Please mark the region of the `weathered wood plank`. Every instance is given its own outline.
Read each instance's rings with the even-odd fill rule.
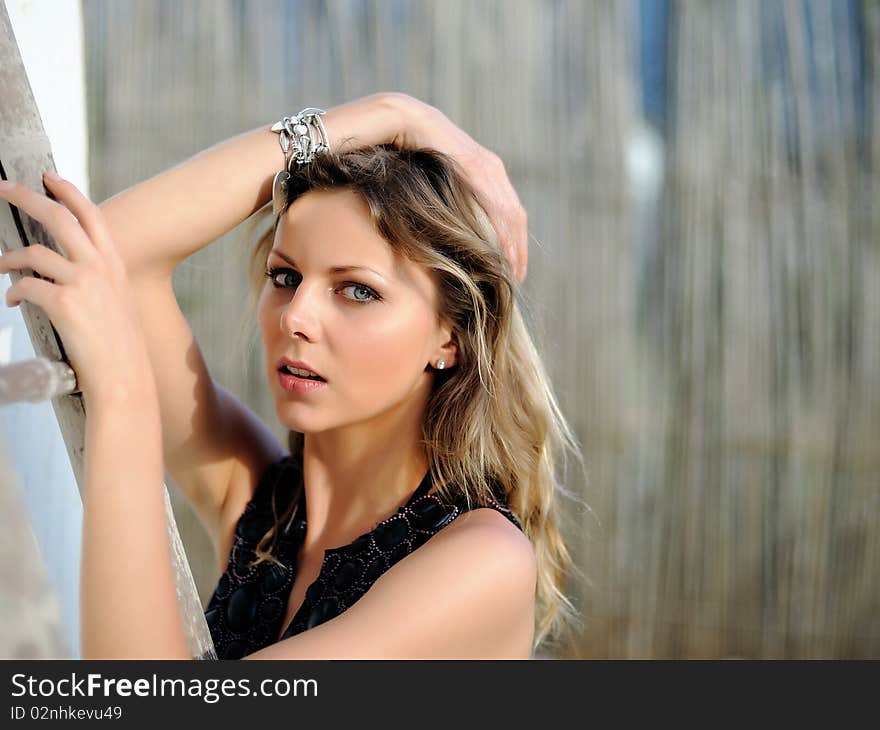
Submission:
[[[76,375],[67,363],[53,361],[40,357],[0,366],[0,405],[22,401],[38,402],[44,400],[50,400],[71,394],[76,391]]]

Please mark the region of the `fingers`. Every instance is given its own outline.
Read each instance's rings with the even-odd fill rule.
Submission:
[[[501,215],[505,221],[505,233],[507,237],[505,243],[510,249],[510,259],[516,276],[520,284],[524,279],[526,274],[528,238],[527,223],[527,214],[509,178],[502,160],[493,153],[501,188]]]
[[[495,207],[490,217],[493,219],[493,224],[499,236],[499,242],[506,257],[510,263],[511,269],[518,282],[522,283],[525,277],[527,262],[527,216],[524,209],[519,208],[503,207],[499,205]]]
[[[527,233],[527,215],[522,207],[509,208],[505,214],[506,224],[505,228],[507,237],[505,244],[509,250],[509,256],[514,273],[518,281],[522,283],[526,275],[528,234]]]
[[[52,299],[56,285],[45,280],[32,277],[22,277],[20,280],[7,289],[5,296],[7,306],[18,306],[24,300],[42,308],[52,320]]]
[[[15,270],[29,269],[38,273],[42,277],[47,277],[58,283],[66,283],[70,281],[74,273],[74,264],[53,250],[41,244],[36,244],[9,251],[0,257],[0,275]]]
[[[514,236],[518,250],[518,254],[517,258],[518,262],[517,279],[521,284],[526,277],[528,260],[528,217],[525,209],[520,208],[515,217],[515,231]]]
[[[506,214],[498,208],[495,214],[496,222],[495,227],[499,237],[499,243],[505,256],[509,263],[511,271],[516,275],[518,272],[518,252],[513,242]]]
[[[32,218],[40,222],[63,249],[71,260],[87,260],[94,255],[94,248],[85,232],[71,212],[65,206],[22,184],[11,181],[4,181],[0,186],[0,198],[15,206]]]
[[[481,159],[483,180],[475,183],[482,192],[487,205],[486,211],[498,235],[500,245],[510,265],[512,273],[521,284],[526,275],[528,234],[527,227],[527,215],[508,176],[503,162],[499,156],[487,149],[481,147],[478,154]]]
[[[77,219],[79,223],[95,247],[103,252],[112,247],[108,230],[104,222],[100,209],[73,184],[54,173],[49,172],[44,175],[45,184],[57,199],[61,200]]]

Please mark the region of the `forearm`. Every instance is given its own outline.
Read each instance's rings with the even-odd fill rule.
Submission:
[[[176,166],[113,196],[100,204],[114,241],[131,274],[148,270],[169,273],[182,261],[239,224],[271,200],[273,177],[283,166],[284,157],[278,142],[278,135],[270,131],[273,121],[217,144]],[[415,100],[406,100],[404,95],[381,93],[329,109],[322,119],[334,150],[394,141],[404,130],[409,117],[417,108]]]
[[[162,443],[158,404],[152,375],[147,367],[142,374],[111,392],[104,392],[92,399],[86,394],[87,415],[85,437],[83,527],[81,566],[81,650],[83,658],[189,658],[189,651],[177,602],[164,503]]]

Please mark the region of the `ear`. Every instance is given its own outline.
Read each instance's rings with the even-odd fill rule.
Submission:
[[[451,326],[444,322],[440,326],[438,332],[438,339],[440,344],[432,351],[429,364],[430,367],[436,367],[436,363],[442,359],[444,362],[444,369],[448,369],[457,363],[457,359],[458,349],[456,339]]]

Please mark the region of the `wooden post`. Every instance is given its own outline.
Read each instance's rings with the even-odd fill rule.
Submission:
[[[50,361],[45,358],[32,358],[32,359],[0,366],[0,405],[27,400],[35,402],[57,398],[76,392],[76,375],[67,363]]]
[[[49,144],[26,74],[4,2],[0,6],[0,100],[0,178],[17,180],[36,189],[42,189],[42,173],[55,168]],[[178,601],[192,656],[201,659],[216,659],[216,655],[190,568],[179,535],[167,491],[165,486],[166,514],[174,568]],[[77,392],[53,398],[52,402],[81,496],[83,488],[84,423],[86,415],[82,398]],[[0,247],[4,252],[22,246],[44,244],[61,254],[60,249],[42,225],[8,204],[0,204]],[[66,361],[63,344],[43,310],[22,301],[21,310],[36,355],[54,362]],[[21,274],[12,273],[14,282]]]

